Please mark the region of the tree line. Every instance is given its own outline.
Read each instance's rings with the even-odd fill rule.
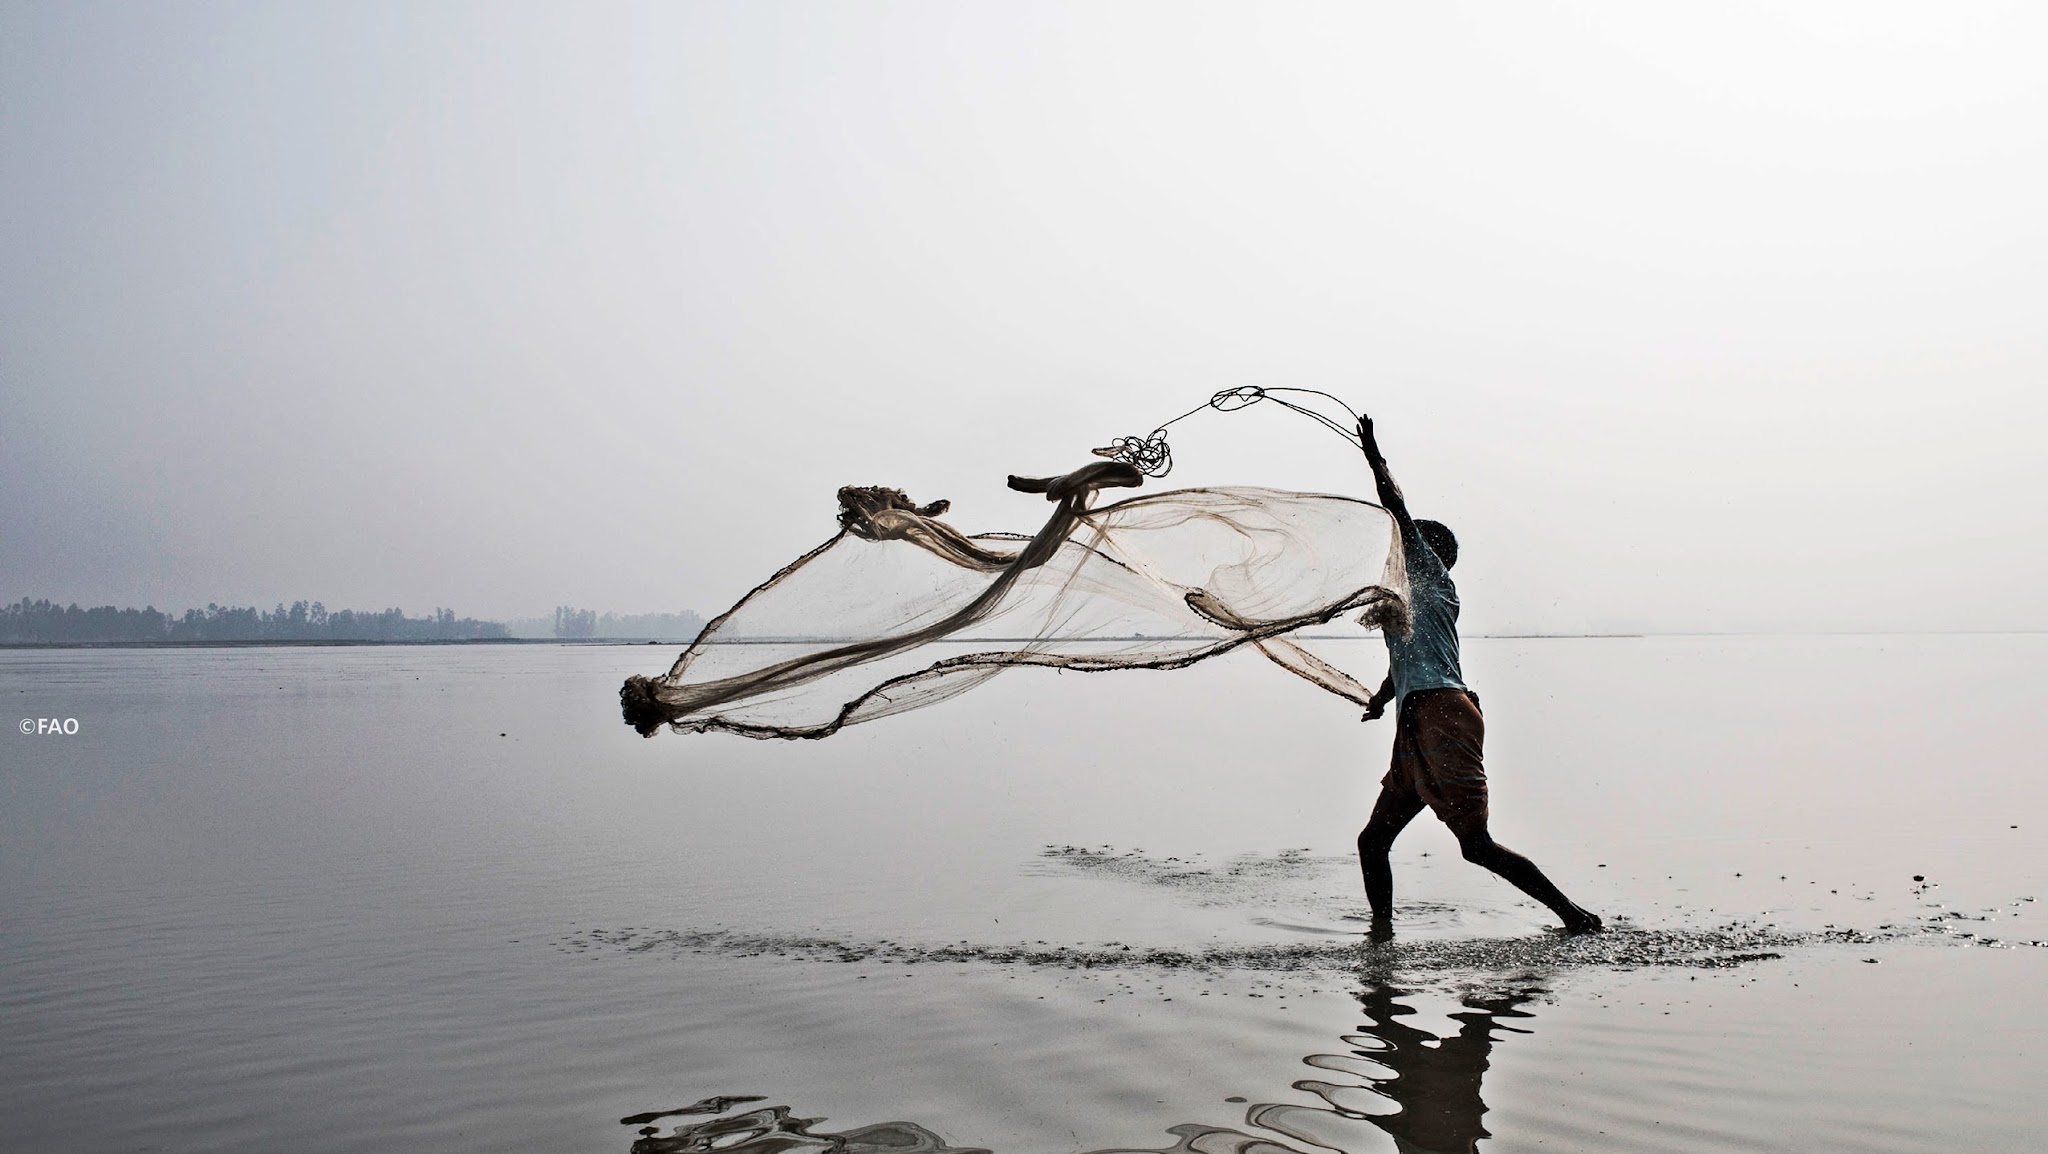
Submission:
[[[627,614],[606,612],[601,615],[593,610],[568,606],[557,606],[553,623],[553,636],[565,639],[607,638],[612,639],[651,639],[688,641],[695,638],[704,625],[704,619],[694,612]]]
[[[189,609],[177,616],[154,609],[60,606],[48,600],[23,600],[0,608],[0,642],[126,642],[159,643],[246,641],[448,641],[497,639],[511,636],[503,623],[456,616],[452,609],[438,609],[426,617],[410,617],[396,607],[379,611],[329,610],[319,602],[279,603],[274,610],[208,604],[205,609]]]

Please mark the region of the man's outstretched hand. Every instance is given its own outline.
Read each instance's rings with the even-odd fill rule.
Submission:
[[[1358,423],[1358,432],[1362,448],[1369,461],[1378,462],[1384,459],[1377,445],[1373,421],[1369,415],[1360,415]]]
[[[1398,696],[1390,674],[1378,689],[1369,695],[1361,722],[1368,722],[1384,716],[1386,706]]]

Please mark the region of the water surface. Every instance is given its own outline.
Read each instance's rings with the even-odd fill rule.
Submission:
[[[1472,640],[1469,672],[1485,697],[1496,831],[1622,931],[1592,944],[1555,938],[1542,911],[1470,865],[1427,816],[1396,847],[1400,937],[1368,947],[1350,846],[1383,769],[1390,732],[1252,657],[1176,673],[1009,674],[951,703],[804,744],[634,735],[616,720],[616,685],[673,659],[662,646],[30,651],[0,652],[0,691],[23,717],[78,717],[79,734],[0,741],[0,1147],[11,1149],[602,1150],[825,1146],[1072,1152],[1109,1149],[1880,1150],[2025,1148],[2042,1129],[2048,926],[2043,775],[2048,636]]]

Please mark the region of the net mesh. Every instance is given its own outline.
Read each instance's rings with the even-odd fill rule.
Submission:
[[[1103,461],[1058,479],[1010,479],[1011,488],[1045,493],[1055,509],[1038,533],[966,535],[939,519],[948,502],[919,506],[896,489],[855,487],[840,489],[839,533],[774,575],[709,624],[664,676],[628,678],[620,693],[625,720],[641,733],[725,731],[760,738],[822,738],[850,724],[936,704],[1017,665],[1091,671],[1179,668],[1247,645],[1330,693],[1363,705],[1372,689],[1313,651],[1297,631],[1351,614],[1368,629],[1406,631],[1406,584],[1397,531],[1384,508],[1355,498],[1247,487],[1181,489],[1089,507],[1100,488],[1137,486],[1144,477],[1129,463]]]

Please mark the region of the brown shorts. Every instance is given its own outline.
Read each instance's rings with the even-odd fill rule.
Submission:
[[[1483,765],[1484,721],[1474,696],[1463,690],[1446,688],[1413,692],[1400,704],[1389,772],[1381,781],[1385,792],[1412,797],[1432,810],[1455,835],[1484,828],[1488,817],[1488,787]]]

